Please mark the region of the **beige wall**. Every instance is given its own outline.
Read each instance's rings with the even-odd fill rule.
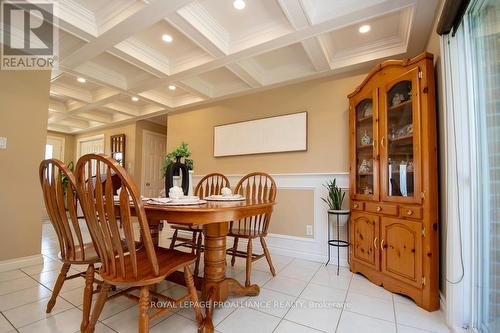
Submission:
[[[126,169],[131,175],[138,186],[140,187],[141,181],[142,159],[142,141],[143,131],[147,130],[167,135],[167,127],[149,121],[141,120],[134,123],[120,126],[116,126],[93,131],[75,135],[74,138],[73,157],[76,162],[77,158],[77,143],[79,139],[103,134],[105,142],[105,154],[110,155],[111,153],[110,137],[113,135],[122,134],[126,134]],[[69,151],[72,148],[66,147]]]
[[[313,238],[314,232],[314,227],[313,230],[313,235],[306,235],[306,225],[310,225],[314,226],[314,189],[281,189],[277,192],[276,201],[277,203],[273,213],[269,229],[270,233],[302,237]]]
[[[444,127],[444,113],[443,78],[441,72],[442,69],[440,43],[440,38],[436,31],[438,21],[443,7],[444,1],[441,1],[439,9],[436,16],[432,32],[426,47],[427,51],[434,54],[434,55],[436,90],[436,102],[438,118],[438,144],[440,184],[439,202],[440,216],[440,288],[442,293],[446,295],[445,281],[446,265],[446,213],[445,209],[446,197],[446,192],[441,190],[446,188],[445,171],[446,152],[445,148]]]
[[[125,134],[126,138],[125,160],[126,168],[129,173],[133,178],[137,182],[138,181],[136,169],[136,124],[135,123],[131,124],[112,127],[94,131],[78,134],[75,136],[75,162],[79,156],[76,156],[78,153],[78,140],[84,138],[103,134],[105,143],[104,148],[105,146],[104,153],[107,155],[111,155],[111,140],[110,138],[112,135]]]
[[[275,174],[284,173],[336,173],[349,171],[348,102],[347,96],[361,83],[365,74],[342,78],[329,77],[292,85],[250,95],[235,98],[178,113],[168,114],[168,151],[172,149],[183,141],[187,142],[193,154],[195,174],[200,175],[215,171],[227,174],[243,174],[254,171],[262,171]],[[213,157],[213,128],[217,125],[291,113],[302,111],[308,111],[308,152],[278,153],[216,158]],[[299,189],[278,189],[277,202],[270,226],[270,233],[310,238],[306,233],[306,225],[314,225],[314,191]]]
[[[169,114],[168,121],[168,151],[184,141],[188,143],[193,154],[195,174],[203,174],[216,171],[228,174],[239,174],[257,170],[273,173],[345,172],[349,170],[348,161],[348,101],[347,96],[361,82],[365,75],[358,75],[341,79],[325,78],[222,101],[214,104],[182,112]],[[301,111],[308,111],[308,151],[232,157],[213,158],[213,127],[217,125],[291,113]]]
[[[2,71],[0,73],[0,136],[8,138],[8,145],[6,150],[0,150],[0,260],[36,255],[40,253],[41,229],[41,214],[43,207],[43,201],[38,176],[39,163],[44,157],[47,129],[47,113],[49,101],[49,89],[50,71]]]
[[[72,161],[76,162],[75,158],[76,154],[76,150],[75,137],[74,135],[57,132],[51,131],[47,131],[47,134],[51,136],[57,137],[64,138],[65,143],[64,150],[64,161],[67,165],[68,164]]]

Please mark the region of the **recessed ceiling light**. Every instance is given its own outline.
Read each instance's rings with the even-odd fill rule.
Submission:
[[[162,34],[162,39],[164,42],[171,43],[173,41],[173,37],[172,36],[168,34],[164,34],[163,36]]]
[[[238,10],[243,10],[246,6],[246,4],[244,0],[235,0],[233,3],[234,8],[236,8]]]
[[[135,102],[139,101],[139,98],[136,96],[134,96],[130,99]]]
[[[77,81],[81,83],[85,83],[86,81],[86,79],[82,77],[78,77],[77,80]]]
[[[169,87],[168,88],[173,91],[176,90],[176,86],[174,85],[169,85]]]
[[[362,33],[366,33],[370,31],[371,27],[368,25],[363,25],[359,28],[359,32]]]

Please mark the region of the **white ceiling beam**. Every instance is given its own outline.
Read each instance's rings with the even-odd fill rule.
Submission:
[[[67,114],[75,114],[77,110],[78,110],[84,107],[89,104],[74,100],[71,100],[67,102]]]
[[[137,93],[152,89],[158,86],[190,78],[208,71],[216,69],[234,62],[252,57],[300,42],[310,38],[360,22],[366,21],[374,17],[377,17],[415,4],[418,0],[389,0],[364,9],[352,12],[344,16],[322,22],[318,24],[309,26],[300,30],[289,33],[279,37],[213,60],[207,63],[202,64],[181,72],[175,73],[164,79],[149,79],[138,82],[134,85],[130,86],[129,89]]]
[[[111,123],[113,120],[113,116],[110,114],[106,112],[99,112],[99,110],[95,110],[97,111],[86,112],[77,114],[72,116],[74,118],[78,119],[94,121],[102,123]]]
[[[197,29],[191,24],[182,16],[177,13],[173,13],[164,19],[179,31],[180,31],[192,41],[209,54],[215,57],[221,57],[227,54],[227,46],[222,46],[214,39],[209,38],[199,30]]]
[[[93,93],[94,103],[102,103],[110,100],[115,98],[120,95],[120,92],[114,89],[107,87],[102,87],[97,90]]]
[[[176,83],[176,86],[186,91],[190,94],[198,97],[202,99],[208,99],[211,97],[205,93],[207,92],[205,91],[200,91],[195,89],[189,85],[185,84],[181,81]]]
[[[49,111],[57,112],[58,113],[62,113],[67,112],[67,108],[65,103],[51,98],[49,101]]]
[[[150,90],[139,94],[140,97],[145,100],[149,102],[160,103],[158,104],[164,105],[166,109],[171,109],[173,106],[173,98],[154,90]]]
[[[320,40],[316,37],[312,37],[304,40],[301,43],[308,57],[315,69],[319,72],[331,70],[330,62],[327,53]],[[278,0],[279,5],[290,23],[294,28],[296,30],[301,30],[311,26],[308,16],[302,7],[299,0]]]
[[[90,127],[90,125],[89,121],[85,120],[78,119],[72,118],[67,118],[57,122],[60,123],[60,124],[72,127],[80,128],[82,129]]]
[[[301,43],[309,59],[313,65],[317,72],[321,72],[331,70],[331,66],[326,49],[321,41],[318,37],[313,37],[303,41]]]
[[[119,103],[109,103],[104,106],[105,109],[110,110],[116,111],[127,115],[134,116],[139,116],[141,112],[134,108],[131,108],[123,104]]]
[[[227,68],[247,84],[251,87],[254,88],[260,87],[263,85],[261,81],[257,79],[258,75],[257,73],[254,73],[248,70],[248,68],[244,68],[244,67],[237,63],[231,63],[233,64],[229,64],[225,67]]]
[[[180,31],[184,32],[197,43],[201,41],[204,46],[201,46],[210,54],[215,54],[220,53],[225,55],[229,53],[230,43],[230,35],[205,8],[203,5],[196,1],[184,7],[178,11],[166,16],[168,22],[174,26]]]
[[[306,13],[302,7],[300,0],[277,0],[278,3],[289,22],[295,30],[300,30],[309,27],[311,24],[308,18]]]
[[[59,124],[49,123],[47,127],[48,130],[53,131],[67,133],[71,133],[75,131],[75,128],[68,126],[61,125]]]
[[[223,57],[227,55],[229,47],[229,37],[223,37],[225,33],[221,27],[217,28],[217,33],[207,31],[206,27],[213,27],[219,25],[199,3],[194,3],[183,8],[177,13],[173,13],[166,18],[166,21],[184,34],[192,41],[210,55],[215,58]],[[249,72],[237,64],[231,64],[226,67],[251,87],[259,87],[263,84],[258,80]],[[220,40],[224,38],[228,38],[225,42]],[[220,37],[213,37],[215,33]],[[199,96],[205,99],[206,96]],[[211,35],[212,38],[206,37]],[[195,93],[195,95],[200,95]]]
[[[114,47],[109,53],[128,62],[136,67],[157,77],[165,77],[169,75],[171,70],[169,64],[168,58],[161,54],[153,50],[138,40],[133,38],[130,38],[126,40],[114,46]]]
[[[213,87],[200,78],[198,77],[191,77],[181,81],[181,84],[185,87],[191,90],[194,90],[200,93],[204,96],[207,96],[207,98],[211,98],[215,96],[214,95]]]
[[[55,82],[53,82],[50,87],[50,94],[53,95],[66,97],[80,101],[86,103],[92,103],[92,96],[90,92],[85,90],[76,88],[66,85]]]
[[[154,22],[159,21],[168,15],[191,2],[191,0],[149,0],[150,3],[135,13],[131,15],[126,19],[104,32],[97,38],[86,44],[62,60],[62,66],[66,67],[75,68],[94,58],[100,54],[110,49],[115,45],[125,40],[136,33],[149,27]]]

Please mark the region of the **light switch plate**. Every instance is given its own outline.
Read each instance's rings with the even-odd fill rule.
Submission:
[[[7,149],[7,138],[5,137],[0,137],[0,149]]]
[[[306,225],[306,235],[309,236],[313,235],[313,226],[311,225]]]

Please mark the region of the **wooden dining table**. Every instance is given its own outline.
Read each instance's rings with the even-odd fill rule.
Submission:
[[[207,304],[213,304],[213,302],[222,302],[228,299],[229,295],[248,296],[255,296],[259,294],[260,290],[259,286],[255,284],[248,286],[244,286],[234,279],[226,277],[226,239],[231,221],[237,221],[245,218],[272,213],[275,202],[248,199],[244,201],[210,201],[205,204],[184,206],[145,204],[145,211],[147,216],[151,234],[155,245],[159,246],[159,231],[163,222],[194,226],[199,225],[203,226],[204,244],[204,277],[195,277],[195,284],[202,293],[202,300]],[[206,315],[198,332],[203,333],[215,332],[212,320],[213,306],[208,305],[206,309]],[[169,278],[182,284],[183,278],[182,273],[176,272]]]

